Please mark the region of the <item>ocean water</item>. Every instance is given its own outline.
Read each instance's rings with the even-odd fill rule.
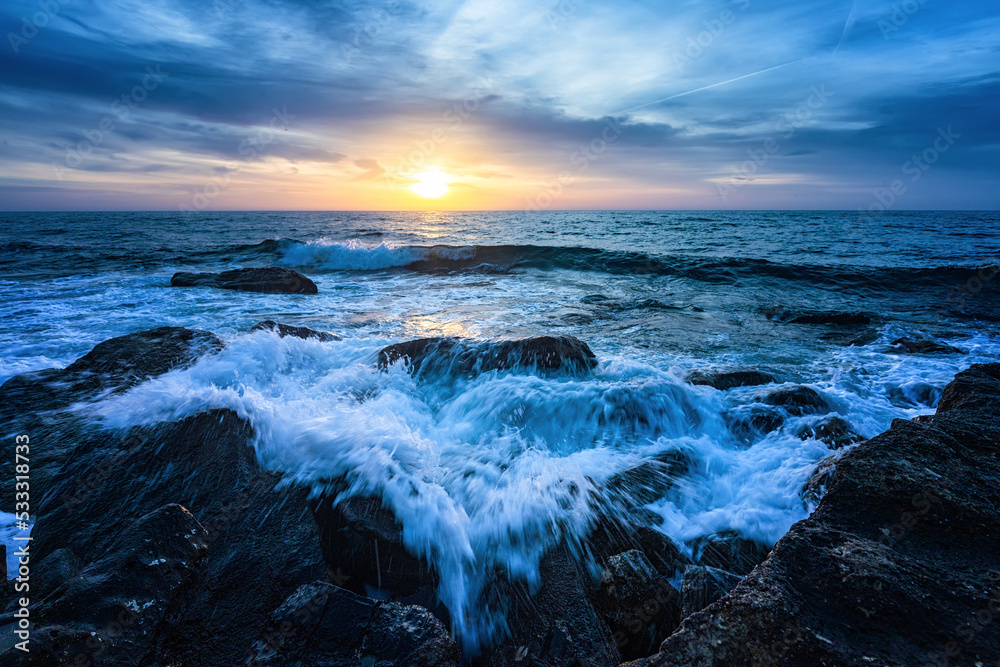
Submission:
[[[395,511],[410,549],[427,557],[441,573],[440,598],[450,609],[456,634],[473,647],[502,631],[503,619],[478,602],[488,573],[498,566],[536,586],[540,555],[557,540],[583,541],[596,518],[585,499],[613,475],[664,452],[683,451],[694,464],[667,495],[648,506],[663,519],[658,527],[684,548],[698,536],[729,530],[772,544],[810,511],[799,492],[830,448],[797,433],[826,414],[791,416],[777,431],[749,436],[734,425],[758,403],[762,387],[721,391],[683,381],[693,369],[757,368],[773,373],[781,384],[807,384],[823,394],[834,412],[868,438],[886,429],[892,420],[931,412],[953,374],[974,363],[996,361],[1000,350],[1000,213],[897,212],[873,220],[838,212],[630,212],[332,213],[0,213],[0,382],[25,371],[66,365],[110,337],[167,324],[211,330],[227,341],[225,351],[96,403],[72,408],[107,429],[173,420],[211,408],[230,407],[254,423],[259,461],[310,484],[346,474],[353,493],[376,494]],[[493,340],[545,334],[578,336],[592,347],[600,363],[592,375],[505,372],[413,379],[401,364],[379,372],[372,363],[381,346],[427,335]],[[316,296],[247,294],[207,288],[170,288],[172,273],[272,265],[294,268],[313,278],[320,290]],[[247,331],[264,318],[335,332],[344,340],[325,343]],[[818,311],[868,314],[871,325],[849,327],[790,322],[798,314]],[[890,343],[903,336],[932,338],[960,349],[961,353],[901,354]]]

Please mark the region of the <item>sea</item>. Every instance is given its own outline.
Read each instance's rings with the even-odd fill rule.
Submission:
[[[111,429],[174,420],[213,408],[231,408],[253,423],[259,463],[315,488],[338,476],[351,480],[350,493],[375,495],[394,511],[409,549],[427,558],[441,575],[438,594],[467,644],[493,638],[504,621],[478,602],[496,567],[537,587],[539,558],[559,541],[583,542],[597,519],[582,490],[596,490],[612,476],[669,451],[683,452],[693,464],[668,494],[648,505],[661,530],[687,551],[698,537],[728,531],[771,545],[815,507],[800,491],[823,460],[844,454],[807,434],[809,426],[835,413],[866,439],[886,430],[892,420],[931,413],[955,372],[1000,357],[1000,212],[889,212],[877,217],[830,211],[545,211],[541,212],[150,212],[0,213],[0,382],[24,372],[65,366],[108,338],[165,325],[209,330],[227,341],[225,350],[115,395],[71,408],[98,426]],[[470,375],[411,376],[402,362],[382,371],[374,364],[378,350],[391,343],[437,335],[491,341],[542,335],[572,335],[586,342],[600,361],[593,373],[543,373],[517,369]],[[685,381],[691,372],[745,368],[769,372],[779,386],[805,384],[821,393],[830,407],[815,414],[791,415],[773,432],[747,434],[746,421],[767,387],[717,389]],[[169,286],[172,273],[274,265],[298,270],[316,281],[319,295],[276,295]],[[337,333],[340,341],[302,340],[249,329],[265,319]],[[894,342],[902,338],[940,343],[938,353],[909,353]]]

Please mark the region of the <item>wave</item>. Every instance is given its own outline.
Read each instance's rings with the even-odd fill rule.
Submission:
[[[657,255],[632,251],[613,251],[582,247],[519,245],[460,246],[439,245],[429,246],[380,244],[368,245],[356,240],[346,241],[317,240],[306,242],[290,239],[269,239],[260,243],[229,249],[240,254],[275,255],[275,262],[294,268],[316,271],[362,271],[401,269],[424,272],[505,271],[520,269],[589,271],[618,275],[664,275],[712,283],[734,283],[744,279],[768,278],[847,287],[878,287],[900,290],[934,287],[959,287],[970,280],[989,281],[997,272],[997,266],[884,267],[810,264],[785,264],[762,259]]]

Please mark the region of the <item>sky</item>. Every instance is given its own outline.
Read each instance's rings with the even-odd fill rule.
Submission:
[[[815,1],[782,0],[674,1],[513,0],[342,2],[274,0],[5,0],[0,15],[0,209],[12,210],[599,209],[1000,209],[1000,15],[993,0]]]

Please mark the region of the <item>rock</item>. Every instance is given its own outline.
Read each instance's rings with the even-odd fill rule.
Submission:
[[[83,562],[70,548],[60,548],[51,552],[33,567],[34,573],[32,577],[32,589],[43,596],[55,591],[79,573],[83,566]]]
[[[770,551],[770,546],[753,540],[745,538],[733,531],[723,531],[722,533],[698,538],[692,542],[695,554],[695,559],[698,564],[742,575],[749,573],[755,567],[766,559]]]
[[[854,430],[852,426],[844,419],[836,415],[829,415],[803,428],[797,434],[801,439],[815,438],[825,443],[832,449],[839,449],[845,446],[862,441],[864,438]]]
[[[819,462],[810,478],[804,485],[800,492],[800,496],[806,509],[811,511],[820,501],[836,469],[836,463],[837,457],[834,455],[830,455]]]
[[[810,387],[802,385],[776,388],[760,396],[757,400],[766,404],[781,407],[794,415],[801,415],[811,413],[819,413],[830,410],[830,406],[826,399],[818,392]]]
[[[966,352],[958,348],[926,338],[911,338],[903,337],[892,341],[893,351],[899,353],[942,354],[966,354]]]
[[[213,287],[238,291],[279,294],[317,294],[318,290],[314,282],[297,271],[275,267],[233,269],[216,274],[210,273],[175,273],[171,279],[171,286],[182,287]]]
[[[692,463],[689,457],[678,451],[662,453],[658,458],[613,475],[605,484],[603,490],[606,496],[615,506],[623,508],[637,508],[663,498],[675,484],[677,479],[687,473]]]
[[[723,413],[723,417],[734,436],[745,444],[751,444],[762,436],[780,428],[787,417],[783,411],[775,407],[756,405],[740,406]]]
[[[478,342],[455,338],[429,338],[413,340],[388,346],[379,351],[377,362],[378,368],[385,368],[400,359],[405,359],[414,374],[430,372],[470,374],[499,370],[512,370],[517,369],[547,371],[567,370],[572,371],[588,371],[597,366],[596,357],[585,342],[570,336],[542,336],[509,341],[489,342]]]
[[[815,312],[802,314],[794,317],[787,321],[797,324],[814,324],[844,326],[857,325],[866,325],[872,322],[871,316],[863,313],[856,313],[832,311],[826,311],[824,312]]]
[[[30,658],[22,663],[20,651],[13,649],[0,656],[0,665],[111,664],[139,664],[150,649],[148,637],[155,636],[162,628],[169,613],[179,597],[193,582],[197,565],[207,551],[207,533],[184,507],[174,504],[165,506],[143,517],[117,536],[117,541],[103,554],[34,608],[32,616],[39,629],[33,634]]]
[[[682,607],[682,619],[707,607],[727,594],[739,584],[743,577],[727,571],[715,568],[695,565],[691,565],[684,572],[681,591]]]
[[[589,599],[596,589],[596,582],[592,582],[591,575],[564,544],[549,550],[542,559],[539,570],[540,586],[537,591],[529,592],[523,584],[507,582],[501,579],[486,591],[491,606],[503,609],[510,627],[510,636],[478,658],[474,664],[491,667],[519,667],[524,664],[542,667],[568,667],[572,665],[585,665],[589,667],[616,667],[622,661],[615,640],[607,625],[593,606]]]
[[[424,592],[432,593],[437,584],[437,576],[425,561],[409,554],[403,543],[402,528],[392,511],[384,506],[378,498],[356,496],[334,503],[341,489],[334,485],[310,501],[313,516],[320,529],[320,542],[324,559],[331,570],[351,573],[350,579],[341,585],[361,595],[369,589],[377,589],[395,596],[409,596]]]
[[[603,571],[600,588],[595,596],[595,607],[604,618],[612,632],[623,659],[629,660],[649,656],[681,621],[680,595],[666,577],[658,574],[644,554],[637,549],[610,557]]]
[[[686,381],[695,385],[707,385],[719,390],[726,390],[734,387],[751,386],[770,384],[776,381],[772,374],[752,369],[742,369],[744,370],[720,371],[694,371],[686,377]]]
[[[325,582],[316,582],[299,587],[273,614],[267,628],[250,648],[245,664],[257,667],[276,667],[293,664],[302,667],[332,667],[383,666],[458,667],[460,657],[459,650],[444,625],[425,609],[418,606],[406,606],[390,602],[381,602],[355,594]]]
[[[341,336],[329,332],[314,330],[310,328],[293,326],[275,322],[271,320],[265,320],[254,325],[250,330],[251,332],[264,330],[265,331],[272,331],[281,337],[291,336],[306,340],[311,339],[315,339],[324,342],[338,341],[342,339]]]
[[[946,389],[937,413],[909,421],[896,419],[889,430],[854,447],[840,458],[826,494],[809,518],[795,524],[760,565],[734,591],[702,611],[689,616],[654,656],[638,663],[646,667],[743,664],[854,665],[993,664],[1000,655],[1000,633],[985,622],[1000,599],[1000,575],[995,554],[1000,553],[1000,532],[996,528],[1000,511],[1000,464],[996,455],[1000,437],[1000,364],[975,365],[959,374]]]
[[[820,336],[821,339],[834,344],[845,347],[856,346],[865,346],[875,342],[879,339],[880,335],[877,329],[868,329],[859,333],[850,331],[846,332],[839,330],[830,331]]]
[[[211,332],[173,327],[161,327],[110,339],[99,344],[82,357],[63,369],[53,369],[12,377],[0,387],[0,428],[9,433],[29,433],[32,442],[44,443],[42,447],[30,446],[32,487],[48,491],[53,488],[52,476],[56,474],[83,440],[85,427],[72,415],[63,411],[72,404],[92,400],[101,392],[118,393],[171,370],[192,365],[203,355],[218,352],[225,344]],[[13,512],[13,457],[0,462],[5,492],[0,495],[0,508]],[[84,486],[94,482],[78,470],[67,474],[76,474],[73,486]]]

